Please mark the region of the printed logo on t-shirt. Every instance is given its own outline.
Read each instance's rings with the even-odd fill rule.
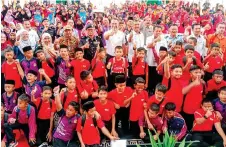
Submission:
[[[213,118],[210,118],[211,121],[213,121]]]
[[[13,69],[18,69],[15,67],[13,67]]]
[[[105,109],[105,111],[109,111],[109,109]]]
[[[91,124],[91,127],[95,126],[93,125],[95,124]]]
[[[77,123],[77,118],[75,121],[74,119],[74,123]]]
[[[13,100],[13,103],[16,103],[16,100]]]
[[[145,99],[141,99],[142,103],[144,100]]]
[[[35,66],[37,66],[35,62],[34,65]]]

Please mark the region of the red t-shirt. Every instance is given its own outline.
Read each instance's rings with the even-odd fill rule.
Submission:
[[[93,78],[96,78],[105,77],[105,65],[103,61],[100,61],[96,59],[93,59],[91,64],[92,66],[92,74]]]
[[[163,102],[162,102],[156,99],[155,95],[151,96],[148,100],[147,107],[149,109],[151,105],[151,104],[156,103],[156,104],[160,104],[160,109],[159,114],[162,114],[163,110],[165,106],[166,102],[166,100],[165,102],[166,98],[164,98]],[[159,103],[161,102],[161,104]]]
[[[2,73],[4,73],[5,80],[14,80],[15,82],[15,88],[18,89],[16,88],[20,88],[22,87],[22,83],[21,78],[19,74],[19,72],[17,68],[17,65],[15,63],[9,64],[5,61],[2,65]]]
[[[80,81],[80,82],[77,86],[79,93],[80,95],[85,89],[87,91],[88,95],[91,95],[92,93],[97,91],[98,90],[98,86],[95,80],[92,81],[94,82],[89,83],[83,82],[85,81]]]
[[[54,102],[54,100],[50,100],[52,101],[52,109],[51,107],[49,99],[48,101],[43,101],[42,99],[42,103],[37,117],[40,119],[46,120],[44,119],[50,119],[51,115],[52,112],[53,114],[56,110],[55,100]],[[41,98],[37,98],[36,100],[38,101],[34,102],[34,103],[36,106],[38,108],[40,104],[41,100]]]
[[[144,113],[144,103],[147,103],[148,99],[148,95],[147,91],[143,90],[142,92],[138,94],[131,100],[130,111],[130,121],[138,121],[140,116]]]
[[[181,111],[182,101],[183,103],[183,98],[182,89],[184,84],[184,80],[180,78],[181,79],[177,79],[173,78],[167,79],[164,77],[163,76],[163,80],[162,84],[166,85],[167,87],[169,86],[168,83],[171,83],[170,88],[166,93],[166,103],[169,102],[173,102],[176,106],[176,111],[179,112]],[[171,82],[168,81],[171,79]]]
[[[101,100],[95,100],[94,102],[96,110],[100,115],[102,120],[105,121],[110,121],[112,118],[112,114],[113,116],[116,112],[114,105],[114,103],[112,101],[108,100],[107,101],[105,104],[103,104],[99,101]]]
[[[65,110],[66,110],[68,106],[71,101],[74,101],[78,103],[79,102],[78,98],[78,94],[76,90],[75,90],[72,92],[67,91],[67,95],[66,100],[63,107],[64,109]],[[64,97],[65,93],[62,93],[61,96],[61,101],[63,105]]]
[[[194,122],[193,132],[194,131],[212,131],[213,125],[218,122],[220,122],[220,121],[217,117],[214,111],[211,116],[201,124],[197,124],[196,121],[196,120]],[[195,111],[194,115],[195,119],[196,119],[199,118],[203,118],[206,112],[202,109],[197,109],[199,110]]]
[[[116,90],[118,89],[115,89],[109,92],[108,95],[108,99],[112,100],[113,102],[119,105],[121,106],[119,107],[125,107],[124,100],[125,100],[132,96],[133,91],[130,87],[126,87],[124,91],[125,92],[120,93]]]
[[[210,73],[211,73],[216,69],[221,69],[223,65],[224,64],[222,59],[220,58],[222,57],[217,56],[215,57],[211,56],[204,62],[207,63],[208,62],[209,63],[209,67],[206,71]]]
[[[50,77],[52,77],[56,74],[55,73],[54,69],[50,67],[46,61],[42,61],[41,65],[42,63],[42,66],[43,70],[44,69],[46,74]],[[54,61],[51,57],[49,60],[53,67],[54,67]]]
[[[93,119],[89,117],[90,118],[86,118],[86,120],[83,128],[81,122],[82,118],[80,117],[78,121],[78,122],[77,126],[76,131],[81,132],[83,142],[87,145],[100,144],[100,137],[99,130],[95,127],[93,123]],[[104,127],[104,124],[102,120],[101,119],[97,119],[97,125],[100,129]]]
[[[114,57],[109,60],[110,64],[111,62],[111,72],[114,73],[125,73],[125,69],[129,68],[128,67],[128,61],[124,58],[123,57],[119,60],[118,60]]]
[[[85,59],[81,60],[77,60],[75,59],[70,62],[70,63],[73,68],[74,72],[73,75],[74,73],[74,77],[77,83],[79,83],[81,81],[80,77],[80,73],[85,70],[89,70],[90,66],[90,65],[89,61]]]
[[[212,79],[208,81],[207,84],[207,92],[212,91],[218,91],[221,87],[226,86],[226,81],[222,80],[221,83],[218,84]]]
[[[148,73],[148,64],[144,61],[138,60],[137,58],[133,58],[132,61],[132,65],[133,69],[132,67],[133,71],[133,75],[144,75]]]
[[[196,86],[191,88],[189,92],[186,95],[186,99],[185,97],[183,111],[188,114],[194,114],[195,111],[200,108],[203,97],[203,92],[204,88],[205,84],[204,86],[201,82],[200,85]],[[183,87],[185,87],[189,85],[191,83],[189,82]]]

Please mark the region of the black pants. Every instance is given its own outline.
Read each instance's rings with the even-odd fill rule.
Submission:
[[[85,145],[85,147],[103,147],[97,144],[93,145]]]
[[[148,88],[149,92],[154,93],[155,89],[155,88],[157,84],[162,82],[162,76],[158,74],[156,70],[156,66],[149,66],[149,77]]]
[[[183,117],[185,121],[187,126],[187,130],[190,131],[193,127],[194,118],[194,114],[188,114],[184,112],[181,112],[181,114]]]
[[[49,119],[45,120],[39,119],[37,121],[37,129],[38,127],[37,132],[37,143],[35,144],[39,145],[43,143],[43,142],[47,142],[47,141],[46,137],[49,131],[50,125],[50,121]]]
[[[21,124],[17,122],[16,122],[13,124],[5,123],[4,126],[4,130],[6,135],[7,141],[7,143],[15,142],[15,137],[13,133],[13,130],[18,129],[22,129],[24,133],[26,138],[27,138],[28,141],[29,139],[29,129],[28,124]],[[29,142],[29,146],[32,147],[36,145],[31,142]]]
[[[216,133],[211,132],[213,131],[208,131],[206,132],[193,132],[192,135],[192,141],[199,141],[198,143],[194,143],[190,146],[195,147],[209,147],[210,145],[214,145],[216,147],[223,147],[223,141],[220,136]]]
[[[105,126],[110,133],[111,133],[112,129],[112,120],[108,120],[110,121],[103,121],[105,125]],[[101,141],[105,139],[109,139],[102,133],[101,129],[99,129],[100,137],[101,137]]]
[[[121,107],[121,108],[117,110],[116,115],[116,130],[120,138],[123,137],[129,133],[129,108]]]
[[[132,139],[136,139],[139,138],[140,130],[138,121],[130,121],[130,132],[132,136]]]
[[[98,78],[94,78],[94,79],[97,83],[99,87],[104,86],[105,86],[105,77],[100,77]]]
[[[76,142],[68,141],[64,141],[60,139],[54,138],[53,141],[53,147],[79,147],[78,143]]]

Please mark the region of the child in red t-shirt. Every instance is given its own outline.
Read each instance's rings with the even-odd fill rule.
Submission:
[[[152,103],[148,109],[147,114],[147,118],[143,115],[141,115],[139,119],[140,133],[140,138],[144,139],[145,142],[150,141],[149,135],[147,130],[150,129],[151,133],[156,135],[153,136],[155,141],[156,140],[157,140],[159,136],[162,132],[162,128],[163,122],[161,118],[161,117],[158,116],[160,110],[160,106],[158,104],[154,103]],[[151,129],[150,127],[149,129],[147,122],[148,123],[149,121],[152,125]]]
[[[98,97],[98,86],[95,80],[94,81],[90,71],[83,71],[80,73],[80,77],[82,81],[79,81],[81,82],[77,84],[79,95],[80,93],[81,100],[81,104],[83,104],[88,101],[92,101]]]
[[[106,128],[110,131],[113,136],[118,136],[118,135],[115,129],[115,121],[116,123],[115,114],[116,112],[114,104],[112,101],[107,99],[108,94],[107,89],[107,87],[103,86],[101,86],[98,90],[98,95],[99,99],[95,100],[94,102],[96,110],[100,115],[102,120],[104,123]],[[103,139],[104,138],[104,134],[101,134],[101,138]]]
[[[211,100],[204,98],[201,105],[201,108],[196,111],[195,111],[194,115],[195,119],[192,131],[193,131],[192,140],[194,141],[198,141],[200,142],[193,143],[192,146],[209,146],[214,144],[214,146],[225,146],[226,144],[226,137],[224,132],[221,126],[219,118],[218,118],[216,113],[213,108],[213,104],[212,104]],[[218,133],[213,133],[212,131],[214,125]],[[222,139],[216,140],[213,139],[220,135]],[[223,142],[222,140],[223,138]]]
[[[69,102],[75,101],[73,102],[79,103],[79,97],[78,90],[77,89],[75,80],[73,76],[68,76],[66,80],[65,86],[67,87],[65,89],[64,87],[61,91],[61,102],[64,109],[65,110],[66,110],[68,106],[71,103]]]
[[[111,58],[108,63],[107,65],[107,69],[111,70],[110,71],[109,80],[108,85],[109,83],[108,87],[110,91],[111,90],[115,88],[115,84],[114,81],[116,76],[119,75],[125,75],[126,79],[127,78],[128,68],[128,63],[127,59],[123,57],[123,48],[120,46],[116,46],[115,49],[115,57]]]
[[[37,109],[36,113],[37,117],[37,128],[39,128],[37,131],[37,138],[38,136],[37,143],[35,144],[39,145],[44,144],[48,145],[52,140],[53,122],[53,117],[54,113],[56,110],[56,108],[54,100],[51,100],[52,92],[52,88],[48,86],[44,86],[43,88],[42,97],[40,98],[35,98],[35,96],[34,95],[37,89],[36,87],[31,93],[31,100],[35,105]]]
[[[212,78],[212,74],[214,70],[218,69],[222,69],[223,65],[223,58],[220,53],[221,51],[220,52],[220,47],[218,43],[214,43],[210,45],[212,46],[211,47],[209,55],[206,58],[205,57],[203,62],[208,65],[205,71],[205,74],[204,79],[206,82],[210,80]]]
[[[182,48],[183,43],[180,41],[176,41],[176,43],[170,48],[172,48],[172,52],[173,51],[176,53],[175,64],[183,65],[184,50]]]
[[[81,81],[80,77],[80,73],[85,70],[89,70],[90,68],[90,62],[87,60],[83,58],[84,54],[84,53],[83,49],[79,48],[76,48],[75,51],[75,59],[74,59],[70,62],[69,67],[73,67],[73,71],[74,77],[76,82],[79,83]]]
[[[206,98],[210,98],[212,100],[218,97],[218,91],[221,87],[226,86],[226,81],[223,80],[223,71],[219,69],[216,69],[212,74],[212,79],[207,82],[207,93]]]
[[[148,99],[148,95],[147,91],[144,90],[145,85],[145,81],[142,77],[138,77],[135,81],[134,87],[135,89],[131,97],[126,97],[128,98],[124,100],[124,104],[126,105],[130,104],[130,112],[129,116],[130,124],[130,129],[131,133],[135,139],[139,137],[139,125],[138,121],[140,116],[143,114],[144,110],[144,108],[147,104]]]
[[[101,48],[96,51],[96,56],[94,57],[92,61],[91,66],[92,75],[95,81],[97,82],[98,86],[108,86],[107,82],[107,78],[106,73],[107,73],[105,68],[105,64],[103,60],[105,59],[106,55],[106,50],[105,48]]]

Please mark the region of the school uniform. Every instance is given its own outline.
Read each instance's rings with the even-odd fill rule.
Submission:
[[[156,95],[154,95],[150,97],[147,102],[147,108],[151,108],[149,107],[154,103],[158,104],[160,108],[159,114],[161,115],[163,112],[166,102],[166,99],[168,98],[164,97],[161,101],[157,100],[158,99],[154,96]]]
[[[138,94],[131,100],[130,107],[130,112],[129,116],[130,124],[130,130],[132,135],[133,133],[133,137],[136,138],[138,137],[139,139],[139,133],[140,131],[138,121],[140,116],[143,114],[144,110],[144,104],[147,103],[148,99],[148,95],[147,91],[143,90],[142,92]]]
[[[136,78],[141,77],[145,80],[146,80],[146,76],[148,73],[148,64],[144,61],[146,60],[142,61],[137,58],[133,58],[132,63],[132,77],[133,75],[132,80],[133,84],[135,84],[135,82]]]
[[[28,60],[25,58],[20,62],[22,68],[26,76],[28,72],[30,70],[36,71],[35,72],[39,73],[38,70],[39,70],[38,67],[38,63],[37,59],[33,57],[32,59]],[[40,75],[38,73],[38,81],[40,79]]]
[[[86,99],[81,99],[81,104],[83,104],[88,101],[92,101],[95,99],[93,98],[92,97],[92,93],[97,91],[98,90],[98,86],[95,80],[94,79],[91,83],[87,83],[83,81],[80,81],[80,82],[77,86],[79,94],[81,95],[81,94],[85,89],[88,94],[88,98]]]
[[[89,70],[90,68],[90,63],[89,61],[85,59],[81,60],[79,60],[75,59],[70,62],[72,63],[70,63],[73,68],[73,71],[74,77],[77,83],[79,83],[81,81],[80,74],[82,71]]]
[[[11,114],[14,108],[17,104],[17,100],[19,95],[19,93],[18,93],[14,91],[13,91],[11,96],[7,96],[7,92],[3,93],[2,96],[2,102],[4,103],[5,109],[6,112]]]
[[[78,92],[76,89],[72,92],[67,91],[61,94],[61,99],[62,105],[65,111],[68,107],[69,103],[73,101],[79,103]]]
[[[218,97],[218,91],[221,87],[226,86],[226,81],[222,80],[220,83],[216,83],[214,79],[212,79],[208,81],[207,84],[207,93],[206,98],[211,98],[212,100]]]
[[[95,57],[92,61],[91,66],[92,75],[94,79],[97,83],[99,87],[102,86],[104,86],[106,81],[105,80],[106,74],[105,63],[103,61],[97,60]]]
[[[8,143],[10,143],[15,141],[15,137],[13,133],[13,130],[16,129],[22,129],[24,132],[25,136],[27,139],[28,140],[31,138],[36,138],[35,135],[37,129],[36,126],[35,108],[33,106],[29,105],[28,106],[26,110],[22,110],[20,109],[16,106],[13,111],[9,118],[13,118],[18,120],[13,124],[6,123],[4,124],[4,128],[6,136],[7,137],[3,139]],[[29,142],[30,147],[35,145],[31,142]]]
[[[226,131],[226,110],[225,112],[226,108],[226,104],[222,102],[218,97],[217,99],[213,100],[214,110],[220,112],[221,116],[222,114],[223,119],[221,120],[221,124],[222,128],[224,131],[225,133]]]
[[[66,113],[64,109],[62,109],[56,113],[60,116],[60,118],[57,126],[55,131],[53,135],[53,146],[56,147],[69,147],[72,142],[72,140],[74,136],[75,134],[76,136],[75,132],[74,132],[77,126],[78,120],[80,116],[78,114],[70,118],[66,117]],[[78,147],[78,145],[76,144],[73,145],[76,147]]]
[[[115,89],[109,92],[108,95],[108,99],[113,101],[115,103],[119,105],[121,107],[118,109],[116,109],[116,131],[118,132],[119,136],[123,136],[128,133],[129,129],[129,109],[124,103],[125,100],[132,96],[133,91],[130,87],[126,87],[124,91],[125,92],[120,93]],[[120,121],[120,125],[119,123]]]

